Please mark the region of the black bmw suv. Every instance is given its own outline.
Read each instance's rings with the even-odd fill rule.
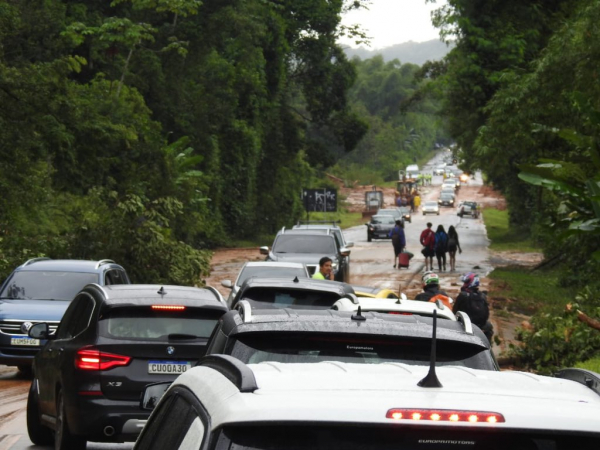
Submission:
[[[135,440],[149,414],[139,407],[140,396],[146,385],[157,382],[171,381],[194,365],[205,352],[208,339],[218,320],[228,309],[221,295],[213,288],[143,285],[101,286],[92,284],[85,287],[70,304],[55,334],[50,334],[50,325],[40,322],[29,329],[29,335],[36,339],[48,339],[47,343],[35,357],[33,367],[33,379],[27,403],[27,423],[29,436],[32,442],[39,445],[55,444],[56,449],[74,450],[86,448],[86,441],[122,442]]]

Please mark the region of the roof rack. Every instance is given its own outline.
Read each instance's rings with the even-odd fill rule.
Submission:
[[[40,261],[46,260],[50,260],[52,258],[46,257],[36,257],[38,258],[33,258],[26,261],[22,266],[23,267],[34,263]]]
[[[107,264],[112,264],[116,263],[112,260],[108,259],[104,259],[99,261],[98,262],[95,267],[95,269],[97,269],[101,266]]]
[[[579,383],[584,385],[589,388],[594,392],[600,396],[600,374],[587,370],[583,369],[573,368],[569,368],[561,370],[554,375],[557,378],[568,379]]]
[[[296,225],[301,225],[322,224],[328,224],[337,225],[341,223],[341,220],[336,220],[338,221],[332,220],[322,220],[318,221],[304,220],[299,220]]]
[[[472,328],[472,323],[469,316],[464,311],[460,311],[456,313],[457,321],[461,323],[466,333],[470,335],[474,335],[473,326]]]
[[[241,393],[253,392],[258,389],[257,383],[252,370],[245,364],[236,358],[228,355],[222,355],[217,354],[213,355],[209,355],[204,357],[198,362],[197,366],[202,366],[211,368],[219,372],[235,385]]]
[[[205,286],[203,287],[213,293],[219,302],[226,304],[226,302],[220,292],[215,288],[211,286]]]
[[[250,304],[247,300],[243,300],[239,301],[235,308],[239,313],[243,323],[251,323],[252,321],[252,308]]]

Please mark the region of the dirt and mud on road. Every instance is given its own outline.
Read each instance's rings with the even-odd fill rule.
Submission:
[[[414,213],[412,223],[406,223],[407,249],[415,255],[408,270],[393,269],[393,253],[390,241],[386,240],[367,242],[365,226],[354,227],[344,231],[347,240],[354,242],[351,257],[351,284],[389,288],[403,292],[411,299],[422,290],[421,276],[424,266],[424,259],[420,253],[419,235],[427,222],[432,222],[434,230],[441,223],[446,229],[453,224],[459,233],[463,253],[457,256],[456,272],[438,271],[442,288],[455,299],[461,287],[460,274],[470,271],[480,274],[482,290],[493,290],[487,275],[496,267],[516,264],[530,266],[537,264],[543,257],[539,254],[504,252],[490,252],[487,248],[489,244],[482,217],[475,219],[468,217],[458,218],[454,208],[443,208],[439,216],[424,216],[418,212]],[[207,284],[214,286],[225,296],[229,295],[229,289],[221,286],[221,281],[228,279],[234,281],[244,262],[264,260],[258,248],[217,249],[212,259],[211,274],[206,280]],[[491,298],[492,319],[499,341],[494,346],[495,354],[500,355],[515,338],[515,329],[529,318],[515,314],[506,314],[504,306]],[[507,207],[505,201],[499,193],[484,185],[479,178],[460,188],[457,200],[474,200],[484,207],[490,206],[500,209]],[[358,186],[354,188],[340,187],[340,194],[345,197],[348,210],[358,212],[364,208],[364,191],[372,190],[372,186]],[[432,185],[420,188],[423,201],[437,199],[441,176]],[[394,198],[394,188],[385,188],[384,193],[385,205],[392,206]],[[494,315],[494,305],[503,311]]]

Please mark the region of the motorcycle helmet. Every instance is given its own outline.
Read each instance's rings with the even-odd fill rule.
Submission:
[[[439,276],[435,273],[431,271],[428,271],[423,274],[422,279],[423,285],[438,284],[439,284]]]
[[[470,289],[479,287],[480,281],[478,275],[472,272],[467,272],[469,273],[465,273],[461,278],[462,283],[463,281],[463,287],[466,288]]]

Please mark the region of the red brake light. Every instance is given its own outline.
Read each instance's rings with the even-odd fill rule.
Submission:
[[[185,310],[186,306],[176,305],[152,305],[151,309],[153,310],[174,311],[181,311]]]
[[[101,371],[110,369],[119,366],[125,366],[129,364],[131,360],[131,357],[102,352],[95,349],[85,348],[79,350],[76,355],[75,362],[76,369],[85,370],[96,370]]]
[[[503,415],[495,412],[477,411],[443,410],[421,409],[410,409],[397,408],[388,410],[386,418],[397,420],[403,420],[447,422],[465,422],[474,423],[485,422],[491,424],[505,422]]]

